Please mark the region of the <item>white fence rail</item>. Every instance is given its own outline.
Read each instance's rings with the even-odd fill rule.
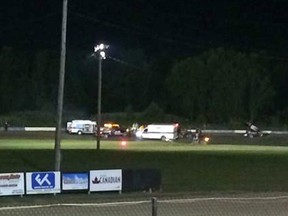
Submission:
[[[56,128],[54,127],[9,127],[8,131],[15,131],[40,132],[52,132],[56,130]],[[247,131],[245,130],[217,130],[210,129],[206,130],[202,130],[203,133],[214,134],[243,134]],[[277,131],[267,130],[263,130],[262,132],[267,134],[282,135],[288,135],[288,131]],[[4,127],[0,127],[0,131],[4,131]],[[61,129],[64,131],[67,129],[63,128]],[[192,132],[194,131],[192,130],[191,130]]]

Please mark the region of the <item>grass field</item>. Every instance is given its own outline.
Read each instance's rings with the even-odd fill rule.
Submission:
[[[156,168],[161,170],[162,178],[162,186],[163,192],[192,192],[215,191],[288,191],[288,154],[287,137],[273,137],[249,141],[235,137],[230,138],[224,137],[213,137],[211,144],[205,145],[194,145],[182,142],[128,141],[126,146],[121,146],[120,140],[105,140],[101,141],[101,150],[96,152],[96,142],[95,137],[89,136],[69,136],[65,135],[62,140],[62,154],[61,171],[87,171],[93,169],[127,168],[129,169]],[[1,172],[36,171],[46,171],[54,169],[54,134],[40,133],[20,133],[0,133],[0,156]]]

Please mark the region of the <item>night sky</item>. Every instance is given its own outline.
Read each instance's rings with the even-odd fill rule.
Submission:
[[[270,55],[284,57],[288,47],[288,28],[287,1],[283,0],[214,0],[184,0],[178,1],[150,0],[109,0],[105,1],[89,0],[68,0],[68,11],[67,49],[89,49],[93,50],[93,46],[100,41],[106,42],[115,47],[120,46],[133,49],[143,49],[149,53],[163,51],[182,50],[184,54],[192,55],[197,52],[217,47],[227,47],[245,51],[268,51]],[[0,46],[10,46],[22,49],[60,49],[61,36],[62,0],[4,0],[0,8]]]

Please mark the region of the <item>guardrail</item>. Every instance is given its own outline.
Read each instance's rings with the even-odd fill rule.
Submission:
[[[246,133],[246,130],[215,130],[210,129],[206,130],[202,130],[203,133],[214,134],[242,134]],[[288,131],[278,131],[266,130],[262,130],[261,132],[266,134],[283,135],[288,135]],[[194,129],[188,131],[195,132],[197,131]]]
[[[48,131],[46,132],[52,131],[56,131],[56,127],[24,127],[24,130],[27,131]]]
[[[56,131],[56,127],[9,127],[8,131],[15,131],[40,132],[51,132]],[[203,133],[218,134],[243,134],[247,131],[245,130],[218,130],[209,129],[205,130],[202,130]],[[288,135],[288,131],[279,131],[265,130],[260,131],[267,134],[282,135]],[[4,127],[0,127],[0,131],[4,131]],[[194,132],[195,132],[194,128],[189,131]],[[62,127],[62,131],[64,131],[67,129],[63,128]]]
[[[208,133],[223,134],[243,134],[247,131],[245,130],[203,130],[204,133]],[[288,135],[288,131],[279,131],[265,130],[260,131],[265,134],[269,134],[282,135]]]
[[[34,132],[32,131],[37,132],[51,132],[56,131],[56,127],[10,127],[9,126],[8,131],[27,131],[27,132],[29,131]],[[4,127],[0,127],[0,131],[5,131]],[[61,129],[64,131],[67,129],[63,128]]]

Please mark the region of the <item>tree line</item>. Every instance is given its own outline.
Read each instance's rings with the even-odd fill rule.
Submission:
[[[102,100],[102,111],[107,113],[112,112],[137,112],[142,111],[153,104],[158,106],[159,110],[185,118],[192,122],[207,123],[218,123],[241,122],[251,120],[266,123],[275,123],[283,125],[287,123],[288,104],[287,97],[287,83],[288,79],[287,64],[283,59],[271,58],[265,52],[248,53],[222,48],[215,48],[195,55],[181,57],[159,56],[152,58],[145,54],[143,50],[123,50],[119,53],[108,53],[108,58],[103,61]],[[54,50],[24,51],[14,49],[10,47],[2,47],[0,55],[0,99],[1,105],[0,116],[18,111],[45,111],[56,112],[58,87],[60,53]],[[64,97],[64,110],[81,112],[91,114],[97,114],[98,62],[88,51],[68,50],[67,55]]]

